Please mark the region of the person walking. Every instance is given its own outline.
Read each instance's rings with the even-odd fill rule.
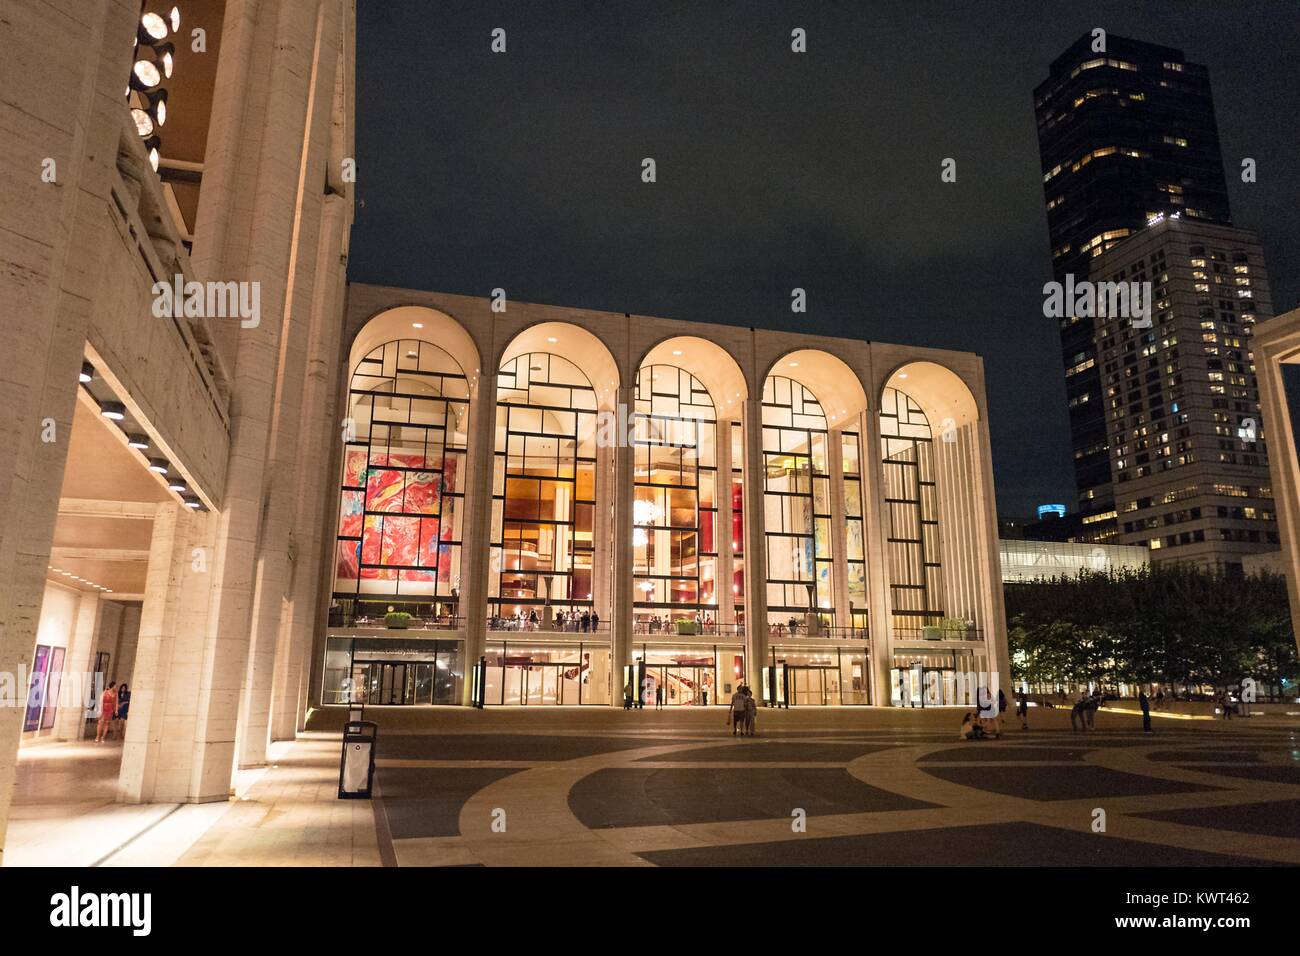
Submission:
[[[631,682],[629,682],[625,685],[624,692],[624,709],[628,710],[632,709],[633,701],[633,686]]]
[[[1150,701],[1144,689],[1140,689],[1138,700],[1142,715],[1143,729],[1144,733],[1151,733]]]
[[[115,721],[120,721],[119,734],[120,739],[125,739],[126,727],[126,723],[128,718],[130,698],[131,696],[128,684],[124,683],[119,686],[117,697],[117,708],[115,716]]]
[[[100,712],[97,724],[97,732],[95,743],[100,744],[106,740],[117,709],[116,681],[110,681],[100,698]]]
[[[751,689],[746,685],[744,688],[745,695],[744,704],[745,708],[744,715],[746,736],[753,736],[755,731],[756,715],[757,705]]]
[[[1023,689],[1017,692],[1017,702],[1016,715],[1020,720],[1022,730],[1027,730],[1027,711],[1028,699],[1026,691]]]
[[[744,689],[744,685],[740,685],[733,694],[729,705],[728,720],[732,727],[732,735],[735,736],[739,733],[743,733],[745,720],[746,707]]]
[[[1071,710],[1071,722],[1073,731],[1078,733],[1081,729],[1085,734],[1088,729],[1087,718],[1085,712],[1085,708],[1086,696],[1081,695],[1078,701],[1076,701]]]
[[[997,695],[998,704],[997,729],[999,734],[1002,732],[1004,719],[1004,715],[1008,705],[1007,699],[1002,688],[999,688]]]
[[[655,695],[655,710],[662,710],[664,702],[664,690],[662,685],[656,686]]]

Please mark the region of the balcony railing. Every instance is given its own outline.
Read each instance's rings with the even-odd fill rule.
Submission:
[[[589,621],[584,625],[580,618],[576,621],[553,619],[549,625],[540,617],[536,620],[527,618],[489,616],[487,620],[487,629],[491,632],[558,633],[579,634],[606,633],[610,632],[610,623],[606,621],[597,621],[594,625]]]
[[[668,638],[677,637],[705,637],[744,638],[746,627],[742,624],[726,624],[686,621],[678,622],[670,621],[634,621],[633,633],[637,635]]]
[[[848,640],[866,640],[870,637],[867,627],[836,625],[821,625],[811,629],[806,622],[769,624],[769,639],[780,640],[784,638]]]
[[[406,602],[391,604],[392,612],[388,611],[389,603],[343,600],[338,604],[330,608],[327,623],[329,628],[355,628],[401,630],[436,630],[440,631],[457,630],[464,626],[464,618],[434,603]]]
[[[942,643],[975,642],[983,641],[983,633],[981,629],[964,627],[941,627],[936,625],[922,628],[894,628],[894,642],[927,642]]]

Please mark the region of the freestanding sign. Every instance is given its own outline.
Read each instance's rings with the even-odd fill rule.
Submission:
[[[375,746],[377,738],[377,724],[372,721],[350,721],[345,724],[343,735],[343,746],[340,766],[339,799],[367,799],[371,797],[375,770]]]

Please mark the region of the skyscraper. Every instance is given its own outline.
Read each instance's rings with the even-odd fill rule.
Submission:
[[[1048,77],[1035,91],[1035,105],[1054,277],[1061,282],[1068,273],[1080,280],[1086,278],[1092,259],[1143,228],[1148,221],[1162,213],[1218,224],[1232,225],[1208,75],[1205,67],[1186,62],[1180,50],[1115,36],[1086,34],[1052,63]],[[1067,317],[1061,320],[1062,355],[1070,409],[1073,453],[1079,506],[1086,514],[1112,511],[1111,471],[1101,385],[1091,320]]]

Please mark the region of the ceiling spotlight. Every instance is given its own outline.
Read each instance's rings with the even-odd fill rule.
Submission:
[[[139,31],[139,39],[144,43],[149,44],[163,40],[168,36],[169,30],[167,21],[159,14],[153,12],[149,12],[142,15]]]
[[[678,349],[677,350],[673,350],[672,354],[675,356],[680,356],[683,354],[682,350]]]
[[[189,490],[187,484],[183,479],[177,478],[173,478],[169,480],[168,485],[169,490],[179,493],[183,493]]]
[[[136,61],[133,67],[131,81],[132,87],[139,90],[147,90],[156,87],[162,81],[162,76],[156,64],[152,60],[142,59]]]
[[[416,329],[423,329],[423,323],[419,322],[413,322],[412,327]]]
[[[898,376],[899,380],[908,378],[908,373],[904,372],[900,372]]]
[[[789,367],[794,368],[794,367],[798,367],[799,363],[798,361],[792,361],[789,363]]]
[[[160,139],[155,135],[145,140],[144,145],[148,153],[150,163],[153,170],[157,172],[160,160],[160,154],[159,150],[160,144]]]
[[[125,408],[122,403],[114,401],[105,401],[100,404],[101,415],[106,418],[117,421],[124,419],[125,415]]]
[[[184,499],[185,505],[192,510],[198,510],[202,508],[202,502],[197,497],[191,496],[186,496]]]
[[[90,362],[83,361],[79,377],[79,382],[84,383],[88,383],[93,380],[94,369]]]
[[[148,465],[149,470],[153,471],[160,474],[167,474],[169,467],[167,460],[159,458],[150,458]]]
[[[547,338],[547,342],[553,344],[557,343],[558,341],[557,337],[552,336]]]
[[[136,434],[131,434],[127,436],[127,443],[129,447],[141,450],[145,450],[149,449],[150,445],[149,439],[145,436]]]
[[[147,111],[139,108],[131,108],[131,115],[136,127],[138,134],[142,137],[150,136],[154,131],[154,124],[152,119]]]
[[[169,21],[173,32],[177,32],[179,29],[181,17],[178,7],[173,6],[169,14]]]

